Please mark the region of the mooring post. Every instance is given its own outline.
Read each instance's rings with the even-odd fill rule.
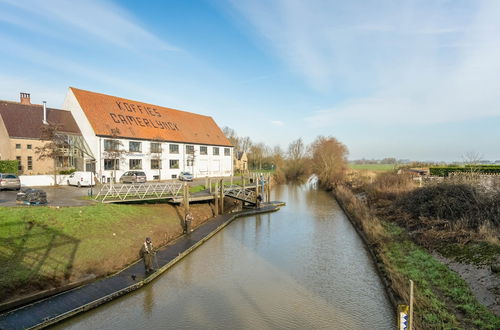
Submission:
[[[205,178],[205,190],[208,186],[208,184],[209,180],[207,175]]]
[[[233,175],[231,175],[230,180],[230,184],[232,187],[233,183]]]
[[[211,194],[212,193],[212,189],[211,178],[209,178],[208,181],[209,193]]]
[[[272,176],[268,175],[267,184],[267,201],[269,204],[270,200],[271,186],[271,177]]]
[[[189,188],[186,182],[184,182],[184,202],[185,214],[186,216],[189,212]]]
[[[217,188],[218,183],[216,181],[215,185],[214,198],[215,215],[218,215],[219,213],[219,208],[218,191],[218,186]]]
[[[413,317],[413,309],[414,291],[414,284],[412,280],[410,280],[410,295],[409,312],[408,329],[412,330],[413,328],[413,323],[412,325]]]
[[[220,209],[219,207],[220,214],[223,214],[224,212],[224,179],[221,179],[220,182]]]

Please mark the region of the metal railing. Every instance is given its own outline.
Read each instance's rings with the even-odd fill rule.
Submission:
[[[140,184],[104,184],[94,199],[103,202],[135,200],[159,199],[168,198],[173,198],[182,196],[183,192],[183,183],[142,183]]]
[[[224,195],[248,202],[253,203],[255,203],[256,199],[256,195],[255,186],[248,187],[244,187],[236,185],[231,185],[233,186],[228,186],[224,188]]]

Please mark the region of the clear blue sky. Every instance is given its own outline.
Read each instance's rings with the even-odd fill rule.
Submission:
[[[349,147],[351,159],[393,157],[420,160],[459,160],[467,152],[477,152],[487,159],[500,159],[500,3],[494,0],[340,1],[263,0],[189,1],[124,1],[0,0],[0,99],[17,100],[20,91],[31,93],[33,102],[48,101],[49,106],[60,107],[69,86],[105,93],[213,116],[219,126],[231,126],[241,135],[248,135],[255,141],[286,147],[291,140],[301,137],[310,143],[318,134],[335,136]]]

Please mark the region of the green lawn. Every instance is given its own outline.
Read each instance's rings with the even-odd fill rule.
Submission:
[[[14,293],[27,292],[60,284],[68,280],[73,281],[91,274],[101,276],[117,270],[139,258],[139,250],[145,237],[150,236],[157,245],[164,242],[180,233],[179,219],[174,209],[166,205],[126,205],[98,204],[93,206],[77,207],[0,207],[0,292],[5,293],[1,298],[5,298]]]
[[[362,170],[381,171],[390,171],[394,170],[396,165],[392,164],[357,164],[349,163],[348,166],[349,168],[357,170]]]

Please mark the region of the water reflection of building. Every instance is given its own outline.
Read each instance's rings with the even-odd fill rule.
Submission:
[[[80,139],[79,143],[84,143],[78,126],[70,112],[52,108],[48,108],[44,105],[32,104],[28,93],[21,93],[20,102],[0,101],[0,160],[19,160],[19,172],[25,174],[41,174],[54,173],[54,159],[40,159],[36,148],[44,148],[49,141],[44,139],[43,129],[50,126],[56,127],[60,138],[65,141],[76,141]],[[57,170],[75,169],[80,170],[84,168],[82,151],[67,143],[62,143],[63,148],[59,150],[56,160]]]

